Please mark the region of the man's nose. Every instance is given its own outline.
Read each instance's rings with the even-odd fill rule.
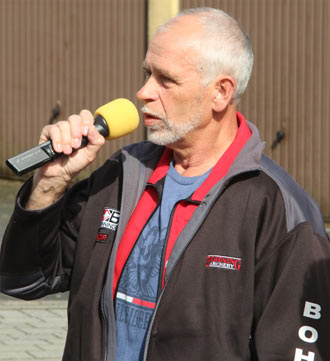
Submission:
[[[140,89],[137,93],[136,95],[139,100],[144,103],[151,101],[157,100],[158,96],[157,89],[157,83],[153,77],[151,76]]]

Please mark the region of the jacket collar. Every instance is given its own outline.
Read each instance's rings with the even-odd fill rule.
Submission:
[[[164,169],[166,169],[166,163],[170,161],[171,151],[167,148],[156,145],[148,141],[138,143],[129,145],[123,148],[124,178],[126,173],[126,179],[136,179],[137,174],[140,177],[137,198],[141,195],[150,177],[157,177],[151,180],[156,181],[159,177],[164,176]],[[259,132],[255,125],[245,119],[241,114],[237,112],[237,117],[246,124],[250,131],[251,135],[239,152],[224,178],[225,181],[236,175],[247,172],[261,169],[260,162],[264,149],[265,143],[260,141]],[[158,175],[158,173],[154,176],[153,174],[159,162],[164,163]]]

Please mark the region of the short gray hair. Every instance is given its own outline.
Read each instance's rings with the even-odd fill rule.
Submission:
[[[157,32],[161,32],[169,30],[181,17],[190,15],[197,16],[200,20],[203,27],[204,31],[199,48],[200,54],[196,65],[200,70],[202,78],[203,84],[207,84],[221,74],[229,75],[233,77],[236,83],[236,90],[232,100],[238,101],[244,92],[250,79],[253,65],[253,53],[251,43],[249,37],[242,29],[236,20],[222,10],[205,7],[188,9],[181,12],[162,26],[158,28]]]

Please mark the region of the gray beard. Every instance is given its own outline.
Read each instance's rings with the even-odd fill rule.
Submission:
[[[201,117],[201,113],[192,118],[186,123],[182,124],[177,124],[173,122],[169,122],[166,118],[161,116],[158,114],[154,114],[159,117],[162,123],[158,125],[151,127],[147,127],[148,131],[148,140],[158,145],[166,145],[174,143],[180,140],[188,133],[196,128],[200,123]],[[153,114],[152,113],[145,108],[142,108],[142,112],[144,110],[149,113]]]

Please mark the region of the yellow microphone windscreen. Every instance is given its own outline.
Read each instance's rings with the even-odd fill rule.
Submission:
[[[127,99],[123,98],[119,98],[108,103],[98,108],[95,112],[95,116],[100,115],[106,122],[108,126],[109,130],[109,136],[104,139],[110,140],[118,138],[126,135],[134,131],[138,127],[139,121],[139,115],[137,110],[135,106],[132,102]]]

